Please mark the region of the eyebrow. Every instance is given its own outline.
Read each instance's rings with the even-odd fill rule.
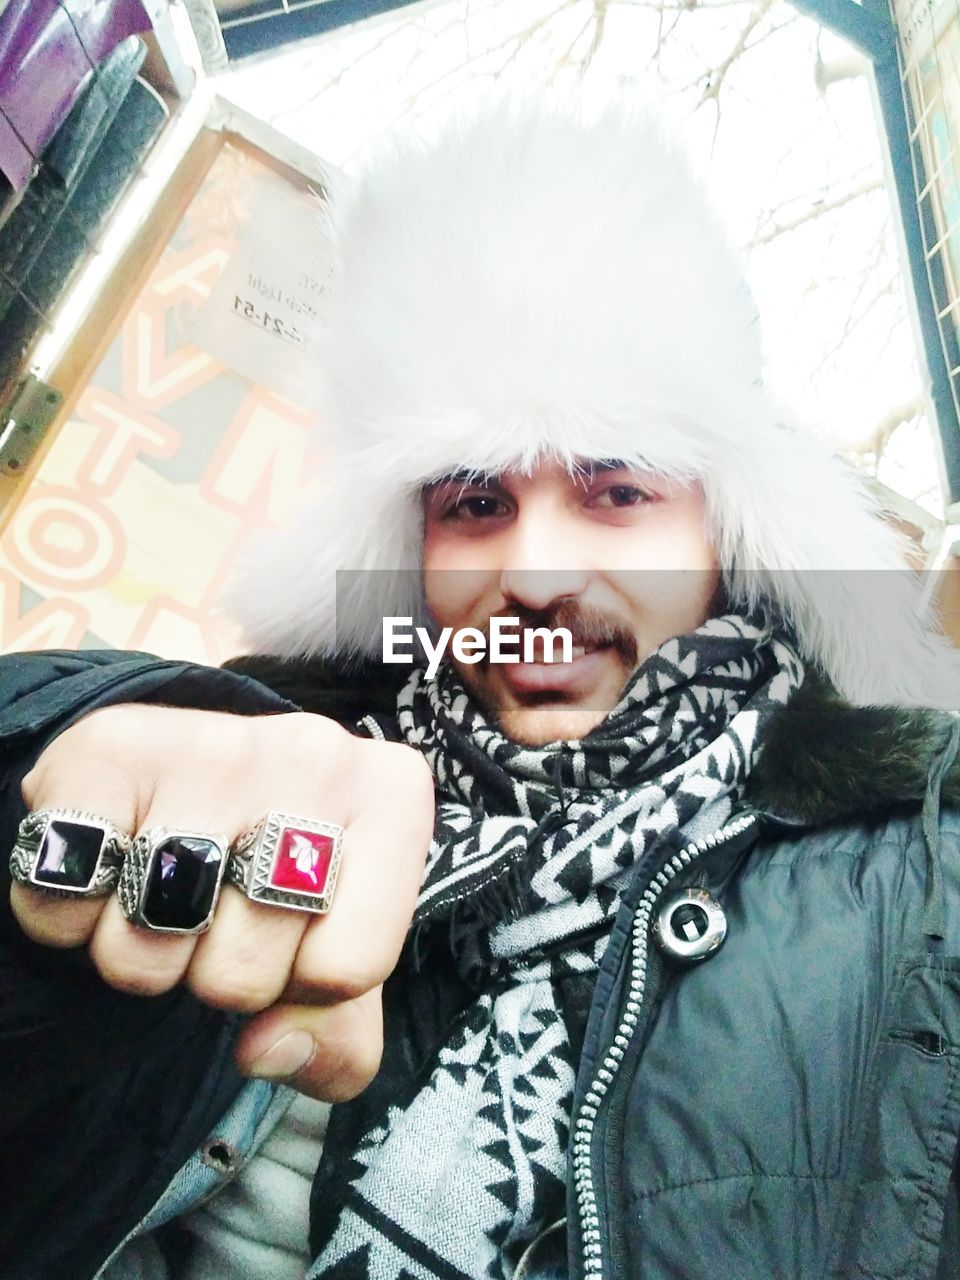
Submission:
[[[501,484],[501,477],[496,474],[474,469],[464,468],[444,474],[428,482],[424,487],[424,491],[428,492],[439,487],[458,484],[464,486],[471,485],[491,487]]]
[[[503,483],[502,474],[483,471],[479,469],[461,468],[444,474],[426,483],[421,491],[425,494],[440,488],[458,485],[462,487],[471,486],[491,488],[502,487]],[[588,482],[605,474],[626,470],[631,471],[635,469],[634,465],[621,458],[597,459],[582,458],[576,460],[573,477]]]
[[[574,480],[582,486],[587,486],[606,475],[624,471],[633,472],[636,468],[631,464],[623,459],[616,458],[600,459],[581,458],[576,460],[576,469],[573,474]]]
[[[580,472],[588,476],[595,476],[610,472],[625,470],[632,470],[636,468],[623,459],[613,458],[596,460],[590,459],[578,459],[577,466]]]

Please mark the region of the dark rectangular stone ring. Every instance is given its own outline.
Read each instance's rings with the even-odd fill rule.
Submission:
[[[18,833],[10,858],[10,872],[15,879],[60,897],[78,896],[99,897],[109,894],[117,884],[121,866],[130,846],[130,837],[107,819],[84,811],[58,808],[31,811],[19,824]]]
[[[137,835],[124,864],[117,889],[120,905],[126,918],[137,926],[154,931],[182,934],[200,934],[209,928],[218,900],[227,860],[228,839],[223,835],[159,827]]]

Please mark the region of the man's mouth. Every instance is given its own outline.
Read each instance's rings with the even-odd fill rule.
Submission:
[[[585,691],[589,687],[605,660],[610,649],[608,645],[573,645],[570,662],[548,662],[542,649],[537,649],[534,661],[498,665],[496,669],[500,674],[503,681],[512,692],[519,694],[554,692],[569,696]]]
[[[531,646],[532,656],[530,665],[546,665],[548,662],[553,665],[562,665],[561,647],[557,645],[550,656],[542,642],[538,641],[535,645]],[[601,646],[597,644],[587,645],[580,645],[574,644],[571,648],[571,661],[575,661],[597,650]]]

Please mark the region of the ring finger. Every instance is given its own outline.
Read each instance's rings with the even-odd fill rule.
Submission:
[[[205,832],[200,822],[188,828],[149,821],[133,843],[122,868],[117,895],[106,905],[90,942],[90,954],[103,979],[115,988],[136,994],[151,995],[163,993],[182,980],[195,949],[200,930],[215,907],[227,856],[228,837]]]

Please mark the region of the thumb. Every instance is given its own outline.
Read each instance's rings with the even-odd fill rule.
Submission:
[[[327,1006],[308,1006],[297,1004],[276,1004],[249,1020],[235,1048],[235,1059],[242,1074],[279,1081],[321,1101],[340,1102],[351,1100],[370,1083],[378,1071],[383,1047],[382,988],[378,986],[358,998]]]

